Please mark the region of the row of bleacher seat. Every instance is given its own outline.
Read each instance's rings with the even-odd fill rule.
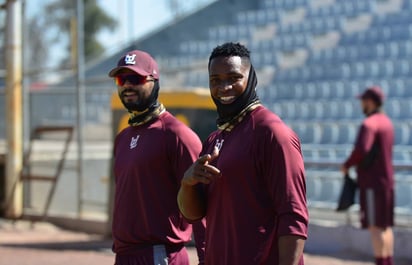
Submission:
[[[353,120],[345,122],[331,121],[327,122],[313,121],[306,121],[286,120],[285,121],[297,134],[303,144],[331,144],[329,145],[338,144],[353,144],[356,138],[357,133],[360,121],[356,122]],[[395,145],[406,146],[412,145],[412,125],[408,122],[394,122],[395,140]]]
[[[274,52],[257,52],[251,51],[251,59],[252,63],[256,69],[260,69],[266,67],[264,66],[269,66],[276,67],[278,64],[278,57],[276,53]]]
[[[366,12],[371,11],[371,5],[370,1],[351,0],[349,1],[340,1],[331,5],[328,5],[317,8],[313,8],[310,6],[305,6],[306,8],[305,21],[307,22],[313,20],[335,17],[352,17],[360,14]],[[282,9],[278,8],[268,7],[262,9],[243,11],[236,14],[236,21],[240,26],[249,25],[266,25],[269,23],[276,23],[281,24],[283,14]]]
[[[244,26],[234,25],[220,25],[222,26],[213,27],[209,29],[208,34],[210,39],[216,42],[221,42],[235,40],[247,39],[251,39],[255,28],[254,26],[242,25]]]
[[[343,46],[338,47],[334,49],[326,49],[318,51],[312,51],[309,57],[308,63],[329,62],[352,62],[360,59],[379,58],[397,58],[405,56],[409,56],[412,52],[412,44],[408,41],[412,35],[412,25],[401,25],[392,27],[376,27],[369,30],[347,34],[343,34],[340,42]],[[279,27],[276,36],[272,39],[251,42],[251,49],[264,52],[269,52],[287,50],[293,50],[297,48],[305,48],[310,51],[312,34],[328,31],[332,28],[336,29],[340,27],[341,22],[339,18],[334,18],[325,19],[316,19],[311,22],[305,22],[297,24],[291,24]],[[218,44],[226,41],[245,40],[252,39],[252,35],[254,30],[254,26],[228,25],[221,25],[223,26],[214,27],[209,30],[209,40],[205,41],[191,41],[183,42],[180,46],[180,50],[190,55],[206,55]],[[397,39],[405,40],[398,44]],[[358,47],[358,43],[366,43]]]
[[[344,46],[349,45],[354,45],[358,44],[365,45],[373,44],[381,42],[386,42],[398,40],[410,40],[412,37],[412,25],[406,24],[390,26],[381,26],[371,27],[367,30],[347,33],[341,31],[341,38],[339,44]]]
[[[358,15],[361,13],[370,12],[373,6],[371,1],[359,0],[347,0],[343,1],[337,1],[332,4],[326,5],[316,8],[308,8],[306,16],[308,19],[315,17],[322,17],[341,16],[350,17]]]
[[[326,121],[347,120],[358,119],[362,117],[359,102],[352,100],[338,101],[340,100],[326,101],[317,101],[313,100],[299,101],[276,101],[276,99],[269,100],[267,98],[266,101],[276,103],[264,103],[282,118],[287,120],[320,121]]]
[[[326,32],[334,30],[337,31],[341,30],[343,27],[343,23],[344,21],[342,17],[329,17],[327,18],[316,18],[309,20],[304,20],[300,23],[280,24],[277,33],[286,35],[289,34],[307,33],[309,32],[314,35],[323,34]]]
[[[339,123],[333,122],[313,122],[291,121],[285,120],[286,124],[287,124],[296,132],[300,139],[302,144],[352,144],[356,138],[357,131],[359,124],[354,122],[343,122]]]
[[[322,80],[322,81],[339,80],[361,80],[377,78],[386,78],[390,79],[402,77],[409,78],[412,74],[412,61],[405,59],[388,60],[377,60],[375,61],[371,60],[359,61],[351,63],[319,64],[288,69],[280,69],[276,74],[274,79],[278,82],[310,82]]]
[[[352,152],[353,144],[314,144],[302,143],[302,152],[303,156],[306,161],[329,161],[333,162],[338,161],[344,161],[350,154]],[[393,150],[393,160],[395,164],[406,164],[412,160],[412,149],[410,146],[400,145],[396,145]]]
[[[275,102],[279,100],[294,100],[315,99],[320,100],[324,99],[331,100],[352,99],[368,86],[375,85],[379,85],[383,90],[387,98],[403,98],[412,97],[412,77],[410,78],[384,79],[379,78],[371,80],[367,79],[359,81],[336,81],[330,82],[326,81],[285,83],[275,83],[271,86],[265,87],[260,87],[258,90],[262,98],[266,98],[269,101]]]
[[[213,40],[194,40],[186,41],[182,42],[179,46],[179,50],[180,52],[185,54],[185,56],[178,56],[181,57],[185,57],[191,59],[198,58],[202,58],[208,57],[210,53],[216,46],[221,44],[222,43],[215,39]],[[182,59],[185,60],[187,59]]]
[[[279,10],[273,9],[259,9],[257,10],[253,10],[243,11],[236,14],[236,19],[237,25],[242,26],[246,25],[259,26],[266,26],[267,24],[274,23],[279,23],[281,15],[279,14]]]
[[[263,0],[262,2],[261,0],[262,9],[270,9],[268,8],[279,9],[288,10],[296,8],[300,6],[307,6],[308,4],[308,0]]]
[[[400,25],[411,24],[412,22],[412,10],[406,9],[399,12],[387,14],[374,16],[372,23],[372,26],[389,26]]]
[[[334,48],[311,51],[307,61],[308,64],[323,64],[343,62],[353,62],[367,60],[397,59],[411,57],[412,55],[412,42],[408,40],[403,40],[401,41],[394,41],[365,45],[358,45],[338,46]]]
[[[331,120],[329,121],[344,120],[356,120],[362,118],[362,112],[359,102],[353,98],[348,100],[323,100],[287,101],[265,98],[263,102],[282,118],[290,120],[303,120],[308,121],[313,120],[322,121]],[[404,99],[391,99],[386,101],[383,107],[388,116],[392,119],[398,121],[405,121],[412,120],[412,98],[408,98]]]

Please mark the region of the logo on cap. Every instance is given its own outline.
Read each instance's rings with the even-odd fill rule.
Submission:
[[[130,64],[135,65],[136,63],[135,59],[136,55],[137,54],[130,54],[132,55],[127,54],[125,57],[125,64]]]

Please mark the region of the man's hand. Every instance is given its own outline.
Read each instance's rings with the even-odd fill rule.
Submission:
[[[221,175],[220,170],[209,164],[212,161],[218,157],[219,153],[218,149],[216,147],[212,153],[213,154],[206,154],[196,160],[184,174],[178,194],[177,199],[179,208],[182,214],[189,220],[198,220],[206,215],[206,201],[203,193],[196,189],[196,184],[202,183],[206,184],[210,183]]]
[[[217,168],[209,164],[212,161],[217,158],[219,154],[219,150],[215,147],[212,154],[207,154],[200,157],[194,162],[185,173],[182,182],[182,186],[193,186],[199,183],[210,184],[214,180],[221,175],[220,170]]]

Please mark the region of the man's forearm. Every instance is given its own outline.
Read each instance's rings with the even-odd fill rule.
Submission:
[[[279,247],[279,265],[298,265],[301,257],[303,254],[303,252],[305,241],[304,237],[289,235],[291,236],[283,236],[279,237],[278,241]]]
[[[200,219],[205,216],[206,212],[206,205],[205,200],[203,195],[200,191],[197,186],[190,186],[182,184],[179,190],[177,199],[179,208],[181,212],[187,219],[192,220],[196,220]]]

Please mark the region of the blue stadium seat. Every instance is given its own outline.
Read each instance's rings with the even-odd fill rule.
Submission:
[[[399,40],[409,40],[412,36],[412,25],[398,25],[390,27],[389,36],[384,39],[390,41]]]
[[[301,143],[304,143],[305,132],[306,128],[305,124],[301,122],[291,121],[284,119],[285,123],[296,133],[301,141]],[[314,151],[311,149],[309,150],[302,147],[302,150],[308,151],[304,154],[307,157],[312,157],[313,159],[313,154],[310,152]]]
[[[390,118],[393,119],[398,119],[400,116],[401,111],[400,108],[400,104],[399,100],[386,100],[384,107],[385,111]]]
[[[320,134],[321,134],[319,125],[312,123],[307,123],[301,122],[299,123],[294,125],[293,127],[295,131],[298,135],[303,145],[304,144],[311,144],[316,143],[316,144],[320,142]]]
[[[400,119],[407,120],[412,120],[412,99],[402,99],[404,100],[399,100],[399,106],[400,110],[398,118]]]
[[[399,41],[397,42],[393,42],[393,45],[396,45],[398,49],[398,54],[399,58],[404,58],[412,56],[412,42],[408,41]]]
[[[252,25],[262,26],[266,25],[269,23],[278,23],[280,18],[279,11],[274,9],[260,9],[258,10],[252,10],[240,12],[236,15],[236,21],[242,26],[254,26]]]
[[[349,123],[340,123],[337,125],[339,128],[339,135],[338,139],[337,144],[352,144],[355,142],[357,135],[358,125],[348,122]]]
[[[297,117],[297,113],[295,105],[296,104],[292,101],[283,101],[285,102],[280,102],[280,104],[282,111],[282,119],[284,119],[295,120]]]
[[[340,111],[338,103],[339,102],[341,101],[332,100],[328,100],[326,104],[324,104],[324,119],[326,120],[330,120],[335,121],[340,118]]]
[[[329,99],[331,98],[333,94],[332,91],[332,87],[330,82],[328,81],[324,81],[319,83],[317,91],[316,98],[321,99]]]
[[[407,125],[409,124],[403,123],[398,122],[394,124],[395,136],[395,145],[406,145],[411,144],[411,133],[410,126]]]
[[[381,86],[384,91],[386,91],[386,97],[389,98],[404,97],[406,93],[405,92],[405,81],[402,77],[402,79],[387,79],[377,82],[377,84]]]
[[[383,23],[379,25],[386,25],[391,26],[401,24],[408,24],[412,23],[412,11],[410,10],[402,10],[402,11],[390,14],[388,14],[385,16],[383,18],[380,22]]]
[[[333,123],[323,123],[322,126],[321,144],[336,144],[338,140],[339,133],[339,129],[337,125]]]

